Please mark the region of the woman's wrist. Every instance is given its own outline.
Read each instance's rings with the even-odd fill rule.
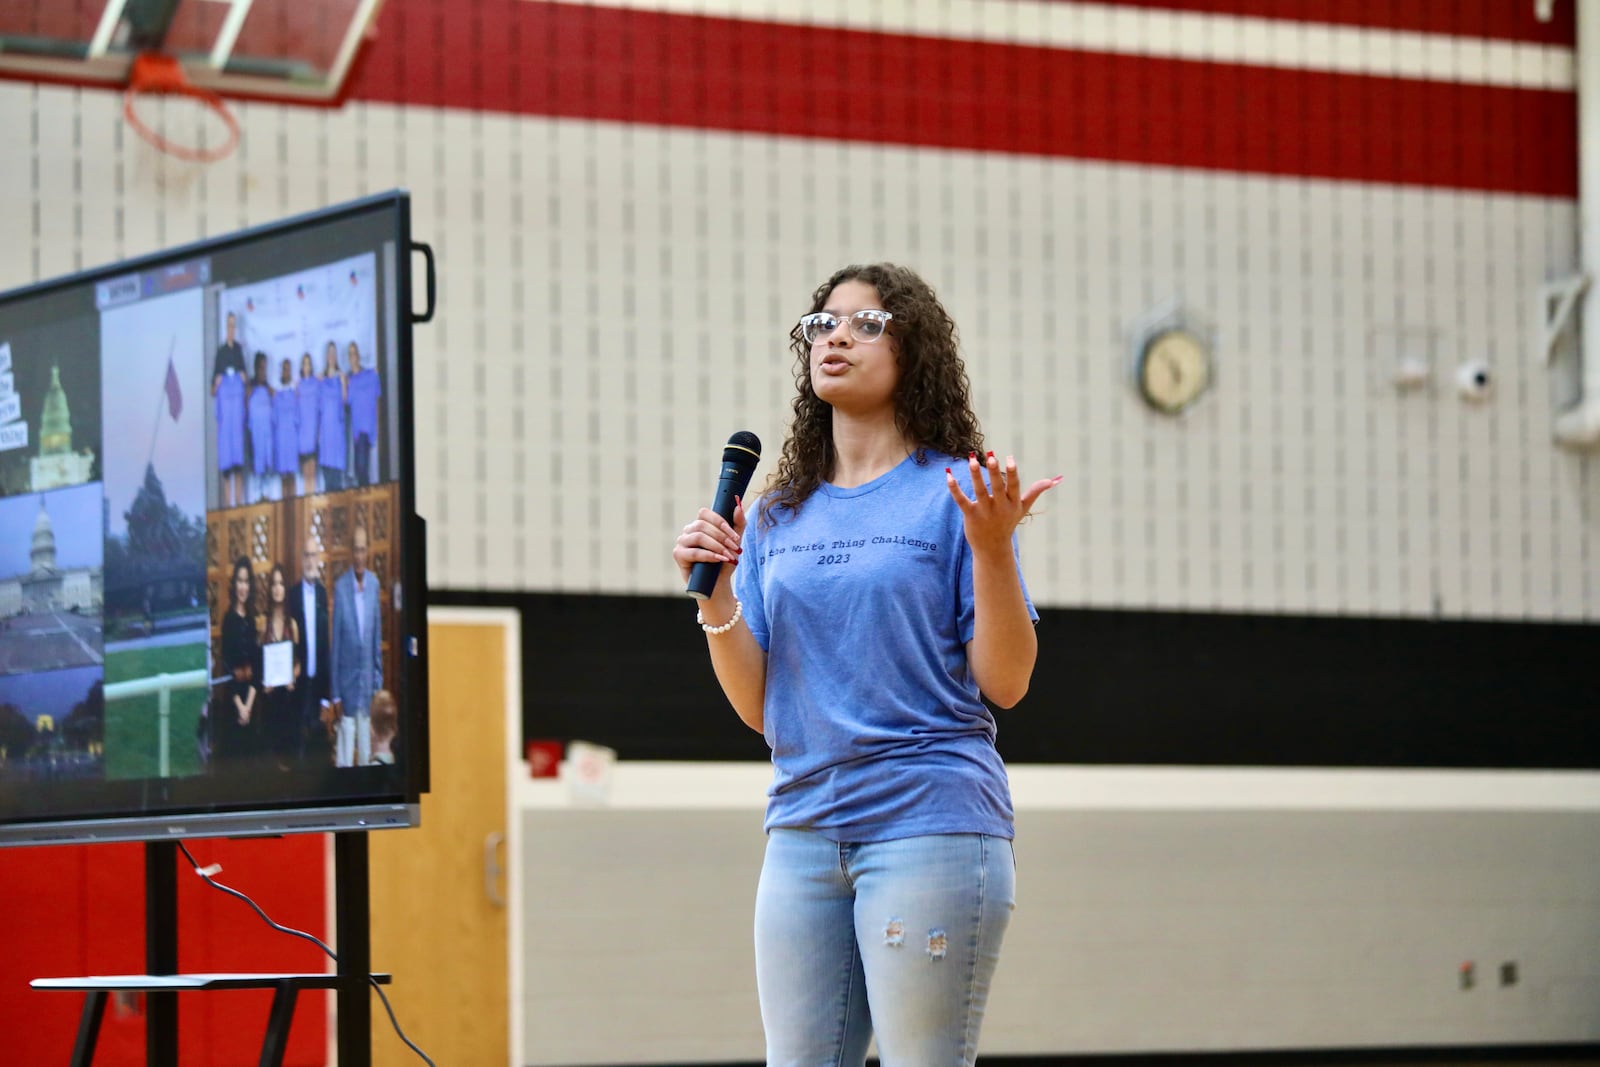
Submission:
[[[696,620],[708,635],[717,636],[724,634],[732,630],[742,618],[742,602],[734,597],[732,612],[725,622],[718,624],[713,624],[707,621],[703,611],[697,611]]]

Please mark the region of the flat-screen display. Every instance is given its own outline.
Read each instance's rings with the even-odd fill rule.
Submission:
[[[0,295],[0,845],[412,826],[427,779],[423,535],[413,502],[411,244],[408,196],[394,192]]]

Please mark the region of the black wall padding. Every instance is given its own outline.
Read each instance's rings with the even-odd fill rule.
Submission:
[[[1040,612],[1040,658],[1029,695],[1017,707],[999,713],[1001,753],[1013,762],[1120,764],[1600,769],[1600,628],[1591,625],[1055,609]],[[431,603],[515,607],[522,615],[525,737],[588,740],[616,748],[624,759],[765,760],[765,742],[739,722],[717,689],[692,601],[684,598],[434,591]]]

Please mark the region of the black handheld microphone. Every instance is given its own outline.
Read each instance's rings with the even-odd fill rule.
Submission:
[[[721,469],[711,509],[731,522],[736,504],[736,497],[742,497],[759,461],[761,448],[759,439],[753,432],[739,431],[730,437],[723,452]],[[698,600],[705,600],[711,595],[723,564],[713,562],[698,562],[693,565],[686,591],[688,595]]]

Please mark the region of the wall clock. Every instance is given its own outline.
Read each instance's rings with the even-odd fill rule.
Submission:
[[[1208,339],[1196,330],[1180,325],[1170,325],[1150,330],[1137,347],[1134,364],[1134,380],[1141,398],[1153,409],[1163,414],[1177,414],[1192,404],[1210,387],[1213,377],[1212,351]]]

